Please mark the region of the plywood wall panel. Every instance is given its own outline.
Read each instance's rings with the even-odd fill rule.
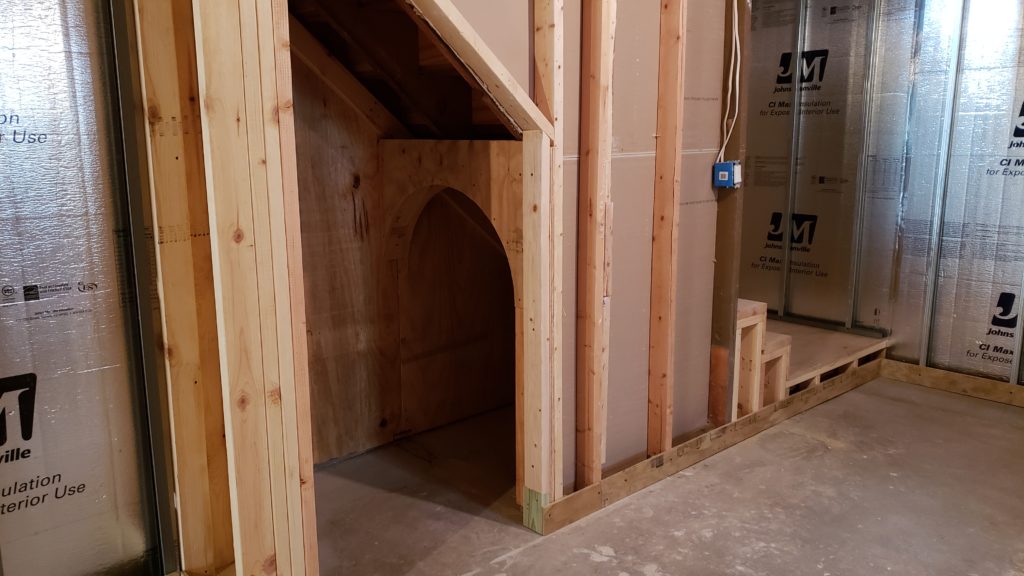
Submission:
[[[400,381],[395,312],[391,304],[395,299],[394,284],[382,284],[379,279],[388,273],[382,260],[374,255],[382,250],[384,217],[378,181],[377,134],[367,121],[325,85],[316,73],[297,60],[294,64],[294,83],[299,187],[304,261],[308,262],[305,286],[308,325],[314,452],[317,463],[362,451],[391,440],[399,425]]]

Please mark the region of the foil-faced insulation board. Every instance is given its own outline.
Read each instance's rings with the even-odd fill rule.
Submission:
[[[754,2],[752,18],[752,58],[748,106],[747,190],[744,197],[744,233],[741,264],[741,295],[746,298],[767,302],[773,310],[835,322],[845,322],[849,317],[850,277],[853,260],[860,160],[863,149],[865,93],[869,40],[874,4],[866,0],[807,1],[804,35],[798,40],[800,3],[795,0]],[[783,296],[781,272],[787,257],[783,253],[787,228],[790,238],[788,293]],[[783,219],[788,211],[790,194],[794,195],[789,225]],[[795,140],[796,161],[791,160]]]
[[[1018,3],[969,2],[953,123],[941,230],[938,273],[928,362],[935,366],[1007,380],[1017,351],[1022,277],[1024,273],[1024,65],[1021,47],[1024,7]]]
[[[127,276],[123,190],[113,87],[109,3],[99,0],[0,0],[0,411],[0,573],[10,576],[62,576],[140,570],[153,546],[150,515],[151,497],[145,479],[138,406],[142,383],[137,379],[130,308],[134,300]]]

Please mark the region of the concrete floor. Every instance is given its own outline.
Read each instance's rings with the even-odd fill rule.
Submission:
[[[431,432],[318,471],[316,483],[322,574],[427,575],[727,575],[963,575],[1024,576],[1024,410],[888,380],[878,380],[796,417],[544,539],[517,525],[518,514],[511,500],[511,412],[505,411]],[[487,437],[501,437],[500,449],[491,449]]]

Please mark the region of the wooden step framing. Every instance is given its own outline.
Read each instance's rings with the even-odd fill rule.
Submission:
[[[767,304],[739,298],[737,305],[736,340],[737,346],[734,363],[733,389],[730,419],[732,421],[752,413],[761,407],[762,373],[762,359],[767,323]]]
[[[762,405],[767,406],[788,396],[788,389],[787,384],[791,358],[792,339],[789,335],[766,331],[762,357]]]

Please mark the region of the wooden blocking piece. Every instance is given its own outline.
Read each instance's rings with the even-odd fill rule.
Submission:
[[[762,380],[762,405],[766,406],[787,397],[787,384],[791,350],[791,336],[772,332],[766,332],[763,355]]]
[[[733,395],[731,421],[758,410],[761,404],[762,359],[767,320],[767,305],[764,303],[741,299],[737,303],[737,321],[736,336],[737,348],[734,364]]]

